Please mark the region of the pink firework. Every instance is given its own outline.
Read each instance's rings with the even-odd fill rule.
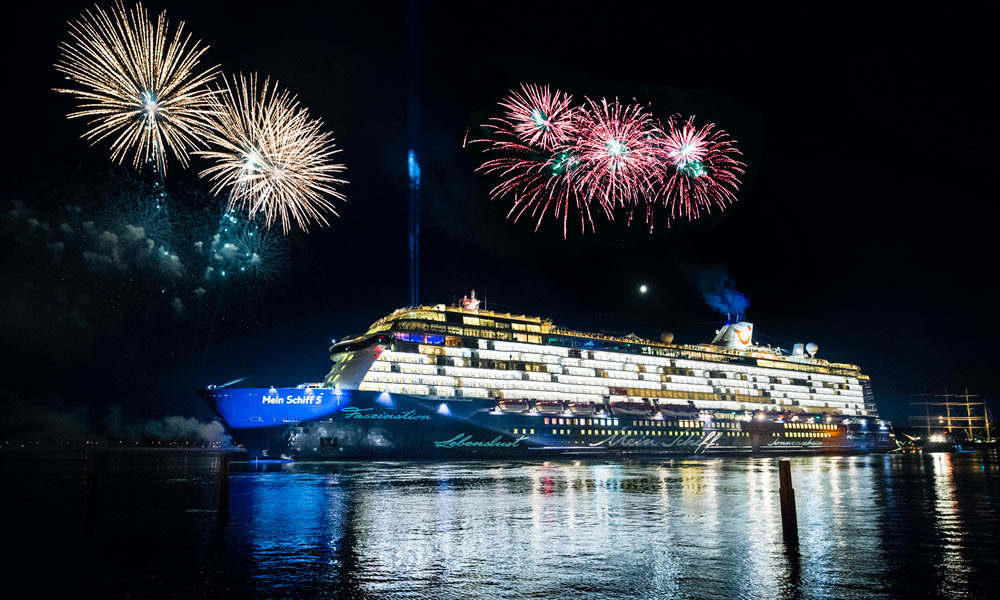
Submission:
[[[479,139],[472,142],[485,144],[484,153],[493,156],[478,167],[476,171],[496,175],[500,181],[490,192],[491,199],[512,198],[514,203],[507,216],[516,222],[527,215],[534,219],[536,232],[548,214],[562,221],[564,238],[568,233],[568,223],[573,213],[579,217],[581,232],[586,232],[588,226],[594,227],[589,205],[580,193],[576,184],[578,163],[573,148],[576,136],[576,121],[579,110],[571,105],[572,96],[545,86],[522,84],[520,92],[513,90],[498,104],[505,109],[502,117],[493,117],[483,126],[491,132],[489,139]]]
[[[693,115],[682,123],[679,115],[672,115],[668,121],[666,134],[662,143],[662,151],[664,158],[673,169],[661,191],[663,203],[669,210],[669,218],[685,217],[689,220],[697,219],[703,212],[710,213],[713,208],[723,209],[737,200],[735,194],[740,184],[739,175],[745,173],[746,164],[737,159],[743,154],[735,147],[735,142],[725,131],[716,129],[714,124],[707,124],[700,127],[695,127]]]
[[[730,137],[712,124],[696,127],[692,118],[682,122],[677,114],[669,119],[665,130],[643,105],[585,98],[583,107],[571,106],[572,96],[544,85],[523,84],[499,102],[504,112],[482,126],[490,135],[472,142],[484,144],[486,158],[476,171],[497,176],[499,181],[489,194],[492,200],[505,198],[514,202],[507,216],[516,222],[527,216],[534,221],[536,232],[548,215],[563,223],[563,236],[567,238],[569,221],[579,218],[581,233],[594,228],[593,213],[600,211],[610,220],[623,213],[631,226],[635,214],[643,212],[652,230],[654,208],[661,203],[668,209],[668,220],[683,217],[693,220],[717,207],[722,209],[733,203],[746,165],[738,159],[741,154]]]
[[[550,91],[549,85],[521,84],[521,92],[512,90],[498,104],[506,109],[504,117],[491,119],[494,128],[511,132],[517,139],[531,147],[550,150],[559,145],[564,144],[574,136],[576,110],[571,105],[572,96],[558,90]]]
[[[501,181],[490,191],[491,200],[496,200],[503,197],[513,198],[514,203],[507,215],[516,223],[527,214],[535,221],[535,231],[539,229],[546,216],[550,214],[555,218],[562,221],[564,238],[567,237],[571,213],[576,213],[579,219],[581,233],[586,233],[588,225],[592,230],[594,226],[588,199],[582,194],[578,186],[579,161],[570,148],[542,155],[525,145],[511,141],[496,141],[486,148],[486,152],[498,152],[502,155],[486,161],[476,170],[496,175]]]
[[[599,103],[588,98],[578,123],[579,134],[572,147],[572,153],[579,161],[577,184],[580,191],[588,201],[596,199],[608,213],[622,207],[631,215],[632,210],[645,200],[654,197],[656,185],[663,180],[665,175],[662,149],[663,133],[655,119],[640,104],[624,105],[616,100],[610,103],[603,98]]]

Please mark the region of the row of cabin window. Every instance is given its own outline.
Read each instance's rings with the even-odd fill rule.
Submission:
[[[551,418],[547,417],[543,419],[543,424],[550,425],[592,425],[617,426],[619,423],[618,419],[591,419]]]
[[[825,429],[830,430],[837,429],[837,425],[829,425],[817,423],[805,423],[791,422],[789,423],[785,423],[785,428],[800,429]]]
[[[497,339],[510,339],[507,332],[487,328],[483,329],[463,328],[436,323],[428,323],[421,321],[401,321],[396,324],[402,329],[418,330],[427,330],[479,338]],[[815,373],[835,373],[846,376],[857,374],[815,365],[799,365],[785,361],[757,360],[758,366],[777,368],[783,371],[788,370],[803,371]],[[706,360],[714,362],[729,362],[720,356],[688,351],[679,354],[697,360]],[[488,319],[472,317],[463,317],[464,324],[483,324],[484,320],[494,327],[506,327]],[[541,326],[524,324],[523,330],[539,333]],[[527,340],[517,340],[540,344],[542,339],[538,336],[530,336]],[[654,354],[660,354],[664,349],[644,347],[645,351],[656,350],[661,352],[648,352]],[[440,320],[442,315],[435,315],[433,320]],[[515,329],[522,329],[521,324],[516,324]],[[670,351],[669,355],[676,355],[675,351]]]
[[[454,336],[463,336],[471,338],[485,339],[513,340],[524,343],[542,345],[542,339],[540,335],[528,333],[501,331],[486,328],[482,329],[465,327],[452,326],[441,324],[416,321],[405,321],[398,323],[398,329],[414,331],[427,331]],[[446,345],[453,346],[459,346],[461,341],[457,338],[452,338],[453,341],[445,341]]]
[[[596,435],[604,436],[613,435],[672,436],[686,435],[690,435],[691,432],[676,430],[592,430],[553,429],[550,431],[554,435]],[[748,437],[750,433],[740,432],[722,432],[729,437]],[[524,433],[528,430],[520,429],[513,429],[513,434]],[[534,429],[530,431],[534,434]]]
[[[542,424],[550,425],[609,426],[615,426],[619,425],[619,419],[595,419],[551,418],[545,417]],[[663,421],[659,420],[641,420],[632,422],[632,426],[643,427],[655,427],[659,428],[668,427],[680,427],[687,428],[702,427],[702,423],[697,420]]]

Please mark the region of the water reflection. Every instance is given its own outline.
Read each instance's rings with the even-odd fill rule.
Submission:
[[[217,488],[206,462],[153,463],[131,458],[103,472],[94,542],[81,554],[87,561],[67,561],[74,596],[116,597],[447,598],[740,598],[994,598],[997,594],[1000,475],[994,455],[929,455],[921,456],[795,457],[792,461],[800,537],[798,548],[787,547],[782,538],[776,461],[769,459],[713,459],[634,463],[293,464],[234,472],[229,520],[220,520],[213,511]],[[37,473],[8,474],[6,482],[25,481],[23,499],[4,496],[11,514],[19,514],[10,537],[31,556],[41,556],[57,538],[74,547],[74,515],[81,513],[79,479],[36,486]],[[78,509],[46,514],[31,510],[50,510],[65,498]],[[32,579],[45,575],[22,569]]]
[[[253,587],[268,588],[280,597],[311,590],[323,590],[341,585],[343,542],[347,537],[345,524],[350,516],[349,497],[336,473],[322,474],[298,473],[286,468],[285,472],[256,473],[250,485],[241,485],[239,532],[244,535],[246,557],[255,567],[250,572]]]
[[[696,597],[758,597],[874,598],[891,596],[883,566],[890,563],[881,514],[885,509],[884,478],[888,457],[795,458],[793,468],[799,518],[800,546],[788,549],[782,539],[777,490],[776,461],[768,459],[671,461],[658,464],[617,463],[294,465],[282,472],[249,474],[245,529],[261,585],[283,593],[309,582],[322,582],[328,590],[352,588],[369,597],[546,597],[566,595],[600,598],[667,596]],[[943,538],[939,591],[961,588],[967,579],[960,517],[950,480],[950,463],[934,460],[935,517]]]
[[[970,579],[974,570],[997,567],[995,555],[969,553],[966,520],[971,510],[992,527],[999,519],[988,498],[997,491],[996,468],[990,458],[961,457],[968,463],[958,475],[951,456],[908,457],[882,456],[794,458],[792,468],[797,502],[800,545],[789,549],[782,538],[775,459],[674,460],[660,463],[396,464],[287,465],[281,471],[240,474],[246,501],[233,510],[243,512],[230,527],[230,543],[253,564],[254,589],[270,589],[269,595],[296,596],[306,590],[330,597],[347,593],[361,597],[511,598],[572,596],[597,599],[630,597],[743,598],[891,598],[902,592],[912,596],[974,597],[989,586]],[[979,481],[965,507],[956,477]],[[996,550],[996,538],[987,536],[979,541]]]
[[[940,559],[937,564],[941,583],[938,591],[945,597],[956,597],[954,592],[964,589],[967,580],[969,568],[963,552],[966,533],[955,490],[952,455],[944,453],[931,454],[933,475],[935,528],[940,539]]]

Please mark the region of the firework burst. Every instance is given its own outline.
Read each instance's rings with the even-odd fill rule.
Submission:
[[[486,173],[495,173],[501,178],[500,183],[491,190],[491,199],[510,196],[515,200],[507,216],[517,222],[527,214],[535,221],[535,231],[539,229],[547,214],[562,222],[564,239],[567,235],[571,212],[579,217],[581,232],[586,232],[588,224],[593,230],[593,220],[589,204],[578,188],[578,172],[579,162],[569,149],[544,157],[523,158],[515,156],[492,159],[483,163],[480,170]]]
[[[708,213],[714,208],[723,209],[737,200],[735,194],[740,184],[739,175],[744,174],[746,165],[737,158],[742,155],[729,135],[711,123],[696,128],[693,116],[684,121],[677,115],[672,115],[668,121],[666,134],[662,146],[662,154],[673,169],[660,192],[664,205],[668,208],[670,218],[684,217],[690,220],[697,219],[703,211]]]
[[[664,178],[664,164],[662,158],[662,145],[663,133],[655,119],[640,104],[624,105],[616,101],[610,103],[603,98],[599,103],[588,99],[581,114],[578,137],[568,150],[580,163],[580,173],[578,185],[588,199],[598,201],[608,213],[620,207],[630,212],[646,198],[651,197],[654,186]]]
[[[572,96],[557,90],[532,84],[522,84],[520,91],[511,90],[498,104],[504,109],[503,117],[492,117],[484,126],[490,133],[489,139],[474,140],[485,145],[484,152],[491,156],[476,169],[480,172],[497,176],[500,182],[490,191],[491,199],[512,198],[514,202],[507,216],[515,222],[528,215],[534,220],[536,232],[548,215],[562,221],[565,238],[571,214],[575,212],[579,219],[582,233],[594,225],[589,206],[579,194],[576,183],[578,161],[570,147],[577,134],[576,126],[579,109],[571,105]]]
[[[571,105],[572,96],[548,87],[522,84],[520,91],[511,91],[499,104],[504,110],[502,117],[492,117],[482,126],[490,135],[474,141],[483,144],[485,158],[476,171],[496,176],[500,182],[489,192],[492,200],[506,198],[514,200],[507,217],[517,221],[530,214],[537,231],[548,214],[562,221],[564,239],[567,235],[571,212],[578,214],[582,233],[594,228],[592,212],[602,212],[611,221],[623,213],[631,226],[636,212],[643,212],[652,231],[654,208],[662,203],[669,209],[668,219],[683,217],[693,220],[714,207],[724,208],[736,200],[735,194],[746,165],[736,158],[741,155],[730,136],[712,124],[696,127],[692,118],[682,122],[677,114],[668,120],[666,129],[643,105],[602,99],[598,102],[585,97],[581,107]]]
[[[485,152],[498,156],[485,161],[476,169],[480,172],[497,176],[500,182],[489,192],[492,200],[509,197],[514,200],[508,215],[515,223],[528,214],[535,222],[535,231],[540,228],[547,215],[562,221],[564,238],[566,237],[571,213],[575,212],[579,216],[581,232],[585,232],[588,225],[593,229],[593,221],[589,204],[581,194],[577,184],[579,161],[569,146],[555,151],[541,152],[517,140],[502,135],[492,140],[482,140],[487,144]]]
[[[208,48],[184,32],[184,22],[180,23],[172,34],[165,13],[161,13],[154,24],[143,5],[138,4],[129,12],[119,0],[108,13],[98,6],[86,11],[76,22],[69,23],[69,40],[59,44],[60,57],[55,66],[75,87],[55,90],[73,96],[79,105],[68,117],[87,119],[89,128],[82,137],[93,143],[110,140],[112,159],[120,163],[131,153],[136,167],[144,160],[153,162],[162,174],[165,169],[168,149],[185,166],[190,152],[200,146],[212,93],[206,86],[217,74],[217,66],[198,72],[199,59]]]
[[[332,159],[340,150],[335,148],[332,135],[322,130],[322,120],[310,118],[308,111],[299,104],[295,96],[266,80],[259,87],[256,76],[239,75],[225,81],[212,98],[213,114],[208,140],[212,148],[197,153],[215,163],[200,173],[213,183],[213,194],[227,189],[229,196],[229,209],[238,208],[252,218],[261,216],[268,227],[280,222],[283,232],[288,233],[293,223],[305,231],[312,222],[328,225],[327,214],[337,214],[331,199],[345,200],[335,186],[347,183],[336,176],[346,168]]]
[[[558,90],[550,91],[549,85],[541,86],[533,84],[522,84],[520,92],[512,91],[498,104],[506,109],[504,118],[493,118],[495,128],[512,132],[513,136],[522,143],[531,147],[549,150],[567,143],[575,134],[575,119],[576,111],[571,105],[572,96]]]

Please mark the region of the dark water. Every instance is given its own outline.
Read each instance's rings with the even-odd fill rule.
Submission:
[[[82,456],[3,456],[6,571],[43,591],[62,591],[67,596],[155,598],[165,597],[536,598],[988,598],[1000,595],[1000,462],[990,454],[792,458],[800,532],[799,551],[788,551],[781,537],[776,461],[768,459],[679,460],[652,464],[586,463],[470,463],[286,464],[258,470],[234,464],[228,520],[218,516],[217,456],[140,452],[102,456],[93,519],[87,519]]]

